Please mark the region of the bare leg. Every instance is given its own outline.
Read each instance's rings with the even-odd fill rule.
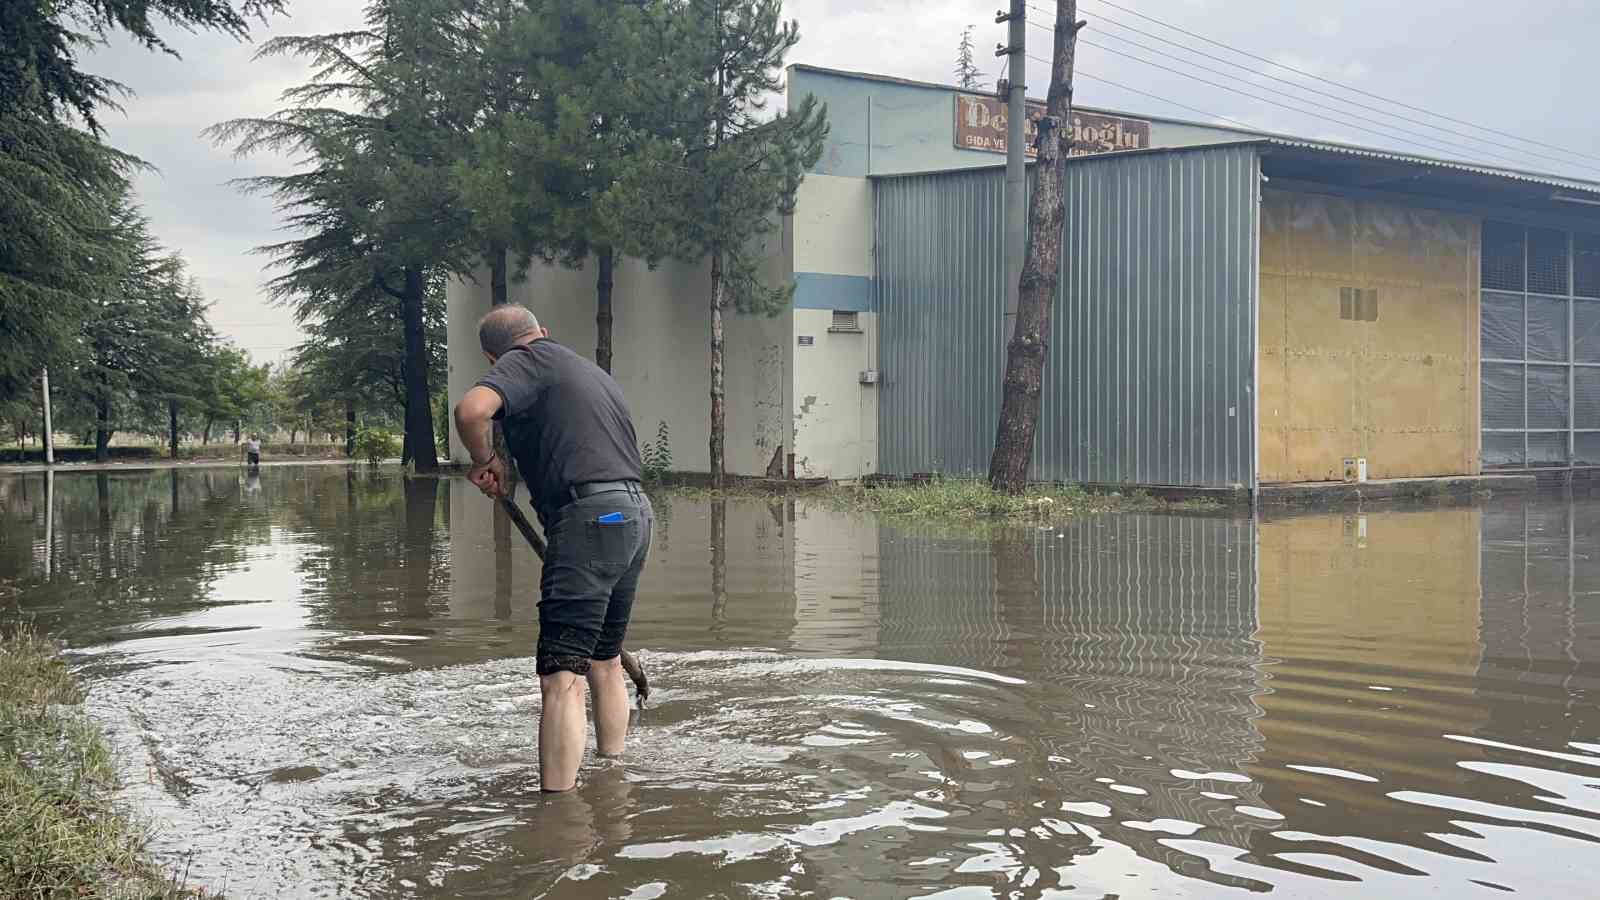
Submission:
[[[595,726],[597,739],[597,752],[603,756],[620,756],[623,751],[630,711],[624,672],[620,657],[608,660],[592,662],[587,681],[593,697]]]
[[[567,791],[575,786],[586,742],[584,681],[572,672],[560,671],[540,677],[542,702],[538,739],[542,789],[546,791]]]

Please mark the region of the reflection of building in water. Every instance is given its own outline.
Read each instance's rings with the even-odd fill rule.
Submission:
[[[1571,740],[1592,740],[1600,726],[1600,716],[1592,698],[1600,688],[1600,619],[1591,612],[1600,582],[1600,503],[1533,503],[1516,499],[1491,505],[1483,513],[1482,661],[1478,669],[1480,701],[1488,703],[1489,719],[1481,731],[1486,738],[1556,749]]]
[[[1133,515],[1077,520],[1058,530],[1016,529],[983,541],[884,528],[880,543],[881,655],[935,661],[1014,676],[1027,681],[1027,720],[1051,726],[1043,733],[1021,734],[1034,758],[1027,762],[1048,785],[1037,796],[1105,806],[1118,812],[1094,827],[1187,874],[1224,882],[1203,861],[1158,843],[1159,835],[1123,825],[1126,820],[1174,819],[1204,825],[1211,839],[1242,846],[1248,833],[1270,824],[1236,812],[1235,805],[1259,805],[1258,786],[1195,776],[1239,773],[1262,752],[1255,698],[1261,691],[1253,524],[1248,520]],[[1207,791],[1233,794],[1232,802],[1205,796]]]
[[[1479,661],[1479,510],[1469,508],[1290,517],[1260,524],[1260,639],[1270,663],[1268,692],[1258,700],[1266,715],[1258,723],[1267,751],[1250,772],[1262,785],[1265,804],[1293,816],[1295,830],[1320,834],[1350,834],[1352,816],[1361,818],[1361,835],[1452,851],[1427,835],[1454,831],[1445,812],[1395,801],[1387,795],[1398,788],[1459,796],[1468,774],[1454,764],[1462,755],[1440,736],[1469,732],[1482,721],[1481,703],[1473,696],[1472,678]],[[1257,851],[1305,849],[1284,842],[1262,841]],[[1293,769],[1289,766],[1339,770],[1347,775]]]
[[[792,500],[788,505],[794,560],[795,624],[791,644],[795,650],[808,653],[848,656],[870,654],[878,645],[878,577],[879,526],[871,518],[808,506],[797,507]]]

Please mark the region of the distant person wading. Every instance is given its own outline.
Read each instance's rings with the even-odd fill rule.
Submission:
[[[493,367],[454,407],[458,432],[474,462],[468,478],[489,497],[505,497],[509,482],[506,462],[495,455],[491,421],[503,421],[506,442],[529,489],[548,542],[540,581],[539,630],[536,661],[543,696],[538,739],[542,790],[563,791],[574,788],[585,745],[585,684],[593,692],[597,751],[605,757],[622,754],[630,708],[620,656],[636,590],[651,541],[654,513],[641,488],[641,465],[634,427],[619,386],[603,369],[552,339],[529,310],[516,305],[497,308],[482,319],[479,330],[481,347]]]
[[[259,435],[253,435],[246,441],[244,449],[248,465],[252,467],[256,467],[260,465],[261,457],[262,443]]]

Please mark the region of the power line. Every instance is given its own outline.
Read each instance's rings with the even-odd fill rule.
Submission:
[[[1232,123],[1247,130],[1259,132],[1265,131],[1258,126],[1230,117],[1191,106],[1162,96],[1125,85],[1118,82],[1096,76],[1080,68],[1074,67],[1074,77],[1082,77],[1171,105],[1182,109],[1218,120]]]
[[[1591,165],[1584,164],[1449,128],[1415,120],[1406,116],[1298,83],[1294,81],[1254,69],[1244,64],[1196,49],[1164,37],[1122,24],[1103,16],[1095,18],[1095,24],[1107,24],[1139,34],[1181,49],[1189,53],[1227,65],[1264,78],[1362,110],[1455,136],[1472,142],[1500,148],[1522,156],[1545,160],[1564,166],[1578,165],[1590,171],[1600,171]],[[1097,35],[1114,39],[1154,54],[1227,78],[1238,77],[1233,73],[1221,71],[1111,32],[1099,31]],[[1265,85],[1252,85],[1292,99],[1343,114],[1348,114],[1347,110],[1326,106],[1315,101],[1285,93]],[[1080,36],[1079,42],[1113,53],[1123,53]],[[1439,140],[1432,135],[1397,127],[1402,133],[1415,135],[1430,140]],[[1503,155],[1496,157],[1521,166],[1527,164]],[[1054,30],[1035,22],[1029,22],[1042,30]],[[1395,127],[1384,122],[1385,127]],[[1031,7],[1042,13],[1046,11]]]
[[[1222,42],[1144,14],[1109,0],[1092,0],[1150,22],[1207,43],[1305,77],[1415,112],[1489,133],[1594,161],[1600,161],[1600,156],[1580,152],[1443,114],[1374,93],[1306,71]]]
[[[1435,152],[1454,154],[1464,153],[1469,160],[1474,152],[1470,149],[1443,143],[1430,139],[1410,138],[1372,128],[1350,121],[1326,116],[1217,82],[1197,77],[1190,73],[1135,56],[1123,55],[1123,59],[1137,62],[1181,76],[1187,79],[1304,115],[1321,118],[1334,123],[1382,137],[1386,139],[1425,148]],[[1050,65],[1048,61],[1031,56],[1034,61]]]

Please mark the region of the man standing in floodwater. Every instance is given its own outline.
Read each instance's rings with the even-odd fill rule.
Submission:
[[[553,340],[527,308],[507,304],[492,311],[479,322],[480,345],[492,368],[454,407],[457,430],[474,463],[468,478],[491,498],[507,495],[507,464],[494,453],[491,421],[502,420],[507,444],[528,487],[548,543],[540,581],[539,630],[536,663],[543,697],[538,739],[542,789],[551,793],[574,788],[585,745],[585,681],[593,693],[597,752],[605,757],[622,754],[630,709],[620,656],[637,586],[651,541],[654,513],[640,486],[642,468],[634,427],[618,384],[600,367]]]

